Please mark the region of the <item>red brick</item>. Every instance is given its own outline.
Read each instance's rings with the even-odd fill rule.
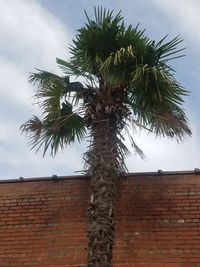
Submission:
[[[115,242],[113,256],[114,267],[200,267],[200,194],[200,175],[151,176],[129,177],[122,183],[120,197],[117,202],[116,215]],[[45,266],[54,267],[86,267],[87,248],[86,221],[86,214],[88,202],[90,198],[90,180],[83,177],[81,178],[52,181],[36,181],[16,183],[0,183],[0,267],[9,267],[33,266],[41,267]]]

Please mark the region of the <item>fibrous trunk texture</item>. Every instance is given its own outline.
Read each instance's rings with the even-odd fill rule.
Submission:
[[[88,262],[88,267],[112,267],[112,250],[113,244],[114,222],[114,214],[117,190],[120,178],[120,166],[116,132],[116,125],[115,120],[111,120],[109,118],[103,117],[99,121],[93,125],[92,130],[93,141],[91,150],[89,153],[89,160],[92,190],[91,200],[88,211]]]

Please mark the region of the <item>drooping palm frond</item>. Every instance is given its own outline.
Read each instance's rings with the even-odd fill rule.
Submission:
[[[36,116],[33,116],[32,118],[28,120],[25,124],[21,125],[20,130],[27,135],[30,133],[32,133],[33,136],[34,134],[34,139],[37,140],[39,139],[41,134],[42,128],[42,123],[40,119]]]
[[[55,156],[59,149],[64,149],[68,145],[72,144],[76,140],[80,142],[86,134],[86,127],[85,129],[83,118],[77,114],[72,112],[71,113],[66,111],[66,106],[61,111],[61,117],[53,120],[51,120],[46,116],[42,121],[37,117],[35,116],[23,124],[21,127],[22,132],[24,132],[28,138],[30,147],[37,151],[41,148],[43,148],[43,155],[45,155],[48,149],[49,149],[52,156]]]
[[[174,138],[178,141],[182,141],[185,136],[187,135],[191,136],[191,131],[188,122],[187,118],[184,112],[178,105],[172,104],[170,105],[172,106],[162,105],[159,108],[159,109],[155,107],[150,110],[146,111],[141,107],[136,106],[132,103],[131,102],[130,109],[132,108],[133,113],[132,111],[131,117],[137,122],[142,125],[147,129],[149,133],[154,133],[159,136],[165,136],[167,137]]]
[[[139,148],[139,147],[134,140],[130,131],[129,130],[128,126],[126,124],[125,128],[126,134],[127,134],[131,145],[136,155],[140,155],[138,156],[142,159],[145,159],[145,156],[142,150],[142,149]]]
[[[134,88],[130,90],[129,98],[127,102],[129,103],[134,115],[138,121],[146,126],[148,125],[150,129],[158,135],[168,136],[174,138],[174,137],[181,140],[184,135],[191,135],[191,133],[186,116],[181,106],[183,103],[183,98],[188,92],[178,84],[171,77],[163,76],[158,72],[156,72],[157,77],[148,75],[143,77],[139,83]]]
[[[82,116],[80,116],[81,110],[78,113],[73,111],[73,106],[79,105],[80,108],[79,102],[83,99],[82,91],[86,90],[80,82],[70,82],[69,76],[64,76],[62,77],[46,71],[39,70],[35,73],[31,74],[29,82],[38,85],[38,88],[36,92],[35,97],[42,111],[42,120],[35,116],[22,125],[21,128],[22,132],[26,133],[29,140],[29,145],[37,151],[42,147],[44,156],[49,148],[53,156],[56,154],[59,148],[63,149],[65,145],[71,144],[76,140],[81,141],[86,132],[84,124],[84,120]]]
[[[182,141],[185,136],[187,135],[191,136],[191,131],[188,125],[188,122],[184,113],[180,112],[178,114],[175,112],[173,113],[165,113],[157,114],[151,117],[149,121],[152,131],[156,133],[156,135],[162,136],[166,136],[171,138],[175,138],[178,141]]]

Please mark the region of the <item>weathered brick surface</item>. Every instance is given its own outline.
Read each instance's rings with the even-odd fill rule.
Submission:
[[[116,211],[116,224],[114,254],[114,267],[200,267],[200,175],[195,174],[191,175],[174,175],[129,177],[122,183]],[[5,183],[0,183],[0,267],[79,267],[85,267],[87,253],[86,222],[86,214],[90,191],[89,178],[74,179]]]

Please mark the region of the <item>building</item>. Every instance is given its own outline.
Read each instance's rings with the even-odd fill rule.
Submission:
[[[121,190],[117,204],[116,215],[115,242],[113,256],[114,267],[200,267],[200,172],[198,168],[193,171],[177,172],[165,172],[128,174],[121,185]],[[20,267],[25,266],[34,267],[84,267],[87,255],[86,215],[90,193],[90,179],[84,176],[62,177],[54,177],[10,180],[0,180],[0,267]]]

